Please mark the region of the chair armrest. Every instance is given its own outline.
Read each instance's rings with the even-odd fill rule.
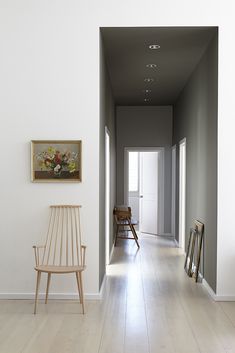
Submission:
[[[85,267],[85,262],[86,250],[86,246],[84,245],[81,246],[82,250],[82,266]]]
[[[45,245],[40,245],[38,246],[34,245],[33,247],[34,251],[35,261],[35,265],[38,266],[40,261],[40,254],[39,249],[44,249],[45,247]]]

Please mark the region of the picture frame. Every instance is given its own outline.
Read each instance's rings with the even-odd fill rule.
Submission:
[[[190,229],[190,233],[186,255],[184,266],[184,268],[189,277],[193,277],[195,278],[195,282],[198,282],[199,276],[199,271],[201,259],[202,248],[203,244],[204,230],[204,224],[198,220],[194,220],[194,227]]]
[[[40,183],[47,182],[64,182],[68,183],[75,182],[82,182],[82,144],[81,140],[31,140],[31,181]]]
[[[195,220],[195,229],[197,234],[196,253],[196,262],[195,277],[195,281],[198,282],[199,275],[199,271],[201,260],[202,250],[203,246],[204,230],[204,224],[201,222],[197,220]]]
[[[192,277],[193,273],[193,261],[195,245],[196,235],[196,229],[191,227],[188,242],[188,244],[185,259],[184,268],[186,272],[189,277]]]

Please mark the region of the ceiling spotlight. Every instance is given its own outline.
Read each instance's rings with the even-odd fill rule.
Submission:
[[[145,98],[144,101],[147,102],[151,100],[149,98]]]
[[[154,79],[152,78],[146,78],[145,77],[144,82],[150,83],[154,81]]]
[[[156,68],[158,66],[155,64],[147,64],[146,67],[149,68]]]
[[[146,93],[151,93],[153,91],[150,89],[144,89],[143,92]]]
[[[156,44],[151,44],[153,45],[149,45],[149,49],[154,50],[160,49],[160,45]]]

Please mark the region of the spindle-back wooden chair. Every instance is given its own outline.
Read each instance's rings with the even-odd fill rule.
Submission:
[[[81,206],[73,205],[55,205],[50,207],[50,217],[45,246],[33,246],[34,250],[36,264],[35,269],[37,272],[37,277],[35,299],[34,314],[36,314],[38,294],[41,276],[42,272],[47,273],[47,282],[45,302],[47,305],[50,282],[51,278],[51,274],[58,274],[75,273],[77,282],[79,296],[83,314],[84,314],[84,298],[82,277],[82,273],[85,269],[85,258],[86,246],[82,245],[81,240],[80,211]]]

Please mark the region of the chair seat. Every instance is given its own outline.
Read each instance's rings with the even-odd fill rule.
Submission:
[[[129,225],[129,224],[128,220],[124,219],[117,219],[117,224],[120,225]],[[131,224],[133,225],[137,225],[138,223],[136,220],[131,218]]]
[[[45,265],[35,266],[35,270],[38,271],[49,273],[56,273],[60,274],[67,273],[80,272],[84,270],[85,270],[85,266],[61,266]]]

